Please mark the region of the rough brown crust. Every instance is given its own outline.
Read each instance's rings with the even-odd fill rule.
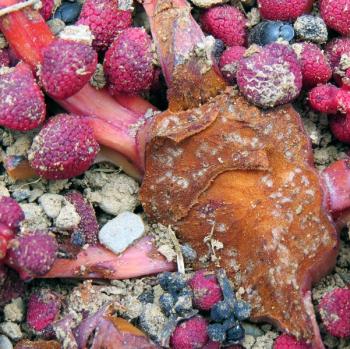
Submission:
[[[165,224],[170,224],[177,229],[179,237],[193,246],[199,255],[197,267],[225,267],[237,289],[242,288],[243,297],[253,305],[253,319],[267,319],[296,336],[315,341],[313,312],[308,293],[312,283],[329,271],[334,265],[338,247],[338,239],[334,226],[323,208],[324,201],[322,188],[317,174],[312,164],[312,154],[308,138],[303,129],[299,116],[290,105],[267,112],[263,112],[247,103],[243,98],[227,93],[214,99],[207,105],[194,110],[175,114],[167,112],[157,118],[152,130],[152,139],[148,145],[146,153],[146,174],[141,190],[141,197],[145,210],[150,217]],[[204,124],[197,116],[190,127],[189,114],[204,114]],[[199,129],[198,133],[189,132],[192,128]],[[211,117],[208,122],[207,112]]]

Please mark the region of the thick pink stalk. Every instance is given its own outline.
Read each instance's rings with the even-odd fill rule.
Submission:
[[[153,243],[152,238],[148,236],[143,238],[120,255],[117,255],[100,245],[89,247],[78,254],[76,259],[57,259],[49,272],[43,278],[93,278],[116,279],[121,279],[130,278],[159,273],[165,271],[171,271],[175,269],[175,264],[166,261],[164,257],[157,251]]]
[[[346,209],[350,208],[350,158],[337,161],[332,164],[323,171],[321,175],[326,188],[327,196],[328,210],[335,216]]]
[[[213,41],[208,40],[197,23],[191,15],[191,9],[186,0],[171,0],[167,1],[151,0],[142,2],[147,14],[150,22],[153,39],[156,45],[159,59],[168,88],[169,110],[183,110],[195,107],[220,93],[227,87],[221,75],[213,56],[212,47]]]

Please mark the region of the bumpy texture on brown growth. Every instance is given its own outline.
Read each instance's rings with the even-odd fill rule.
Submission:
[[[312,154],[308,138],[303,129],[300,118],[290,105],[266,112],[262,112],[231,92],[220,95],[202,107],[178,113],[166,112],[157,117],[151,132],[152,139],[148,145],[146,153],[146,173],[141,190],[141,198],[146,212],[151,218],[176,228],[182,241],[189,242],[196,250],[199,257],[197,267],[224,267],[237,288],[244,287],[243,297],[253,305],[252,319],[267,319],[296,336],[311,340],[321,348],[319,335],[315,321],[310,296],[310,284],[326,273],[334,265],[338,244],[336,232],[323,207],[324,203],[323,191],[317,174],[312,163]]]

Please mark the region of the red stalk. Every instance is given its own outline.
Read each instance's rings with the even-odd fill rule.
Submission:
[[[151,104],[139,97],[131,97],[117,96],[115,99],[108,94],[106,90],[96,90],[88,84],[76,94],[65,100],[56,100],[69,112],[92,117],[91,124],[94,130],[97,141],[101,144],[110,147],[124,156],[137,168],[139,172],[143,172],[144,162],[143,155],[144,145],[144,137],[138,137],[138,127],[143,128],[144,113],[149,109],[155,109]],[[42,50],[55,39],[49,28],[39,13],[28,6],[25,10],[16,11],[0,17],[0,28],[10,45],[15,51],[18,57],[30,65],[35,69],[39,66],[42,60]],[[0,0],[0,8],[2,8],[20,2],[17,0]],[[111,128],[107,134],[107,128]]]
[[[191,15],[191,9],[186,0],[175,0],[165,1],[149,0],[142,3],[147,13],[151,27],[153,39],[156,45],[161,66],[168,88],[169,110],[183,110],[195,107],[206,102],[211,98],[222,92],[226,88],[226,84],[221,75],[212,53],[212,48],[198,24]]]
[[[333,163],[322,172],[322,177],[324,184],[326,188],[328,204],[328,210],[335,216],[350,207],[350,194],[349,196],[350,188],[350,158],[340,160]]]
[[[43,278],[91,278],[120,279],[131,278],[145,275],[154,274],[165,271],[171,271],[175,269],[175,264],[167,262],[163,256],[155,248],[151,237],[147,236],[140,240],[134,245],[118,256],[114,253],[101,246],[91,246],[86,249],[81,251],[74,260],[70,259],[57,259],[52,268]]]

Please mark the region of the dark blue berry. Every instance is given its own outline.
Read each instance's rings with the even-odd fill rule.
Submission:
[[[209,324],[208,327],[207,332],[210,339],[215,342],[219,342],[221,343],[225,341],[226,337],[226,329],[220,324]]]
[[[235,324],[235,325],[226,332],[227,340],[229,342],[237,342],[243,339],[245,335],[245,332],[243,327],[238,323]]]
[[[75,23],[78,18],[80,14],[81,9],[81,5],[79,3],[75,2],[65,2],[60,6],[59,6],[57,10],[55,12],[53,17],[56,18],[60,19],[66,24],[71,24]]]
[[[168,293],[164,293],[164,294],[160,296],[159,300],[159,304],[161,308],[166,316],[170,316],[170,315],[172,312],[174,305],[175,301],[172,295]]]
[[[159,277],[159,283],[163,290],[168,291],[172,293],[176,293],[181,291],[182,289],[186,287],[187,283],[187,282],[183,274],[179,273],[175,273],[165,272],[166,273],[162,273]]]
[[[213,49],[213,54],[217,61],[219,60],[221,56],[225,49],[225,45],[222,40],[218,39],[215,39],[215,43]]]
[[[233,308],[234,303],[236,300],[235,294],[233,289],[228,279],[224,270],[223,269],[219,269],[216,274],[217,274],[217,279],[220,285],[222,292],[224,300],[230,304]]]
[[[71,235],[71,243],[76,246],[81,247],[85,244],[85,237],[83,232],[79,231],[74,231]]]
[[[239,323],[234,316],[235,315],[231,315],[230,317],[223,322],[223,327],[227,330],[231,329],[233,327],[237,324]]]
[[[192,294],[190,293],[185,293],[181,295],[178,296],[174,309],[178,315],[183,316],[185,316],[188,312],[192,310]]]
[[[144,292],[138,297],[138,300],[143,303],[153,303],[154,299],[154,293],[152,289]]]
[[[289,42],[294,38],[294,29],[292,25],[286,22],[276,21],[263,21],[258,24],[250,30],[249,39],[249,43],[252,44],[254,43],[258,45],[263,46],[273,42],[276,42],[279,38]]]
[[[234,314],[236,318],[240,321],[249,318],[251,311],[251,306],[246,302],[239,300],[237,300],[234,305]]]
[[[221,322],[227,319],[232,315],[233,311],[233,310],[232,306],[228,302],[224,300],[217,303],[212,307],[210,314],[211,319],[216,322]]]

